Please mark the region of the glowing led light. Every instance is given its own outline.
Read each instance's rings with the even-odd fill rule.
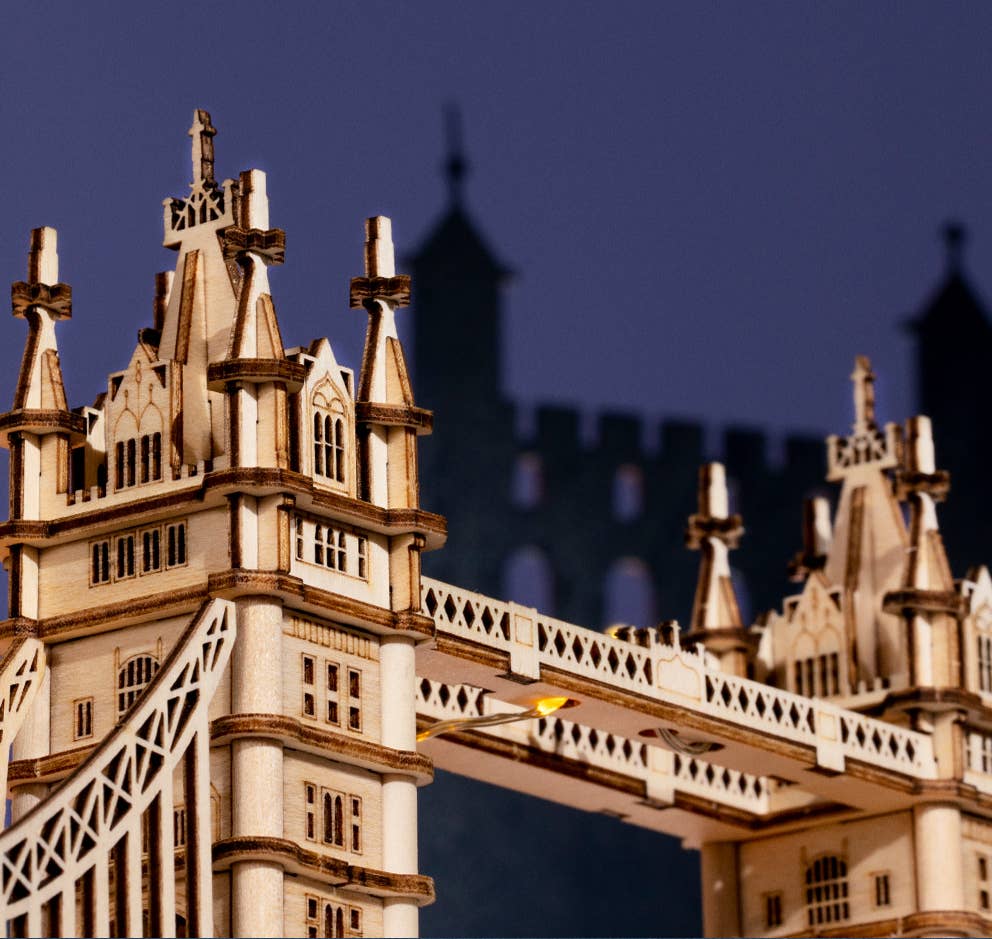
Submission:
[[[534,707],[540,717],[546,716],[556,711],[565,705],[570,700],[566,697],[553,697],[540,700]]]
[[[419,733],[415,739],[419,742],[452,731],[493,726],[544,717],[569,704],[570,699],[566,697],[552,697],[539,700],[535,705],[523,711],[498,713],[476,717],[457,718],[437,722]]]

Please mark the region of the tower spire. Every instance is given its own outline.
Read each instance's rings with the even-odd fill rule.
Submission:
[[[872,371],[870,361],[867,356],[859,355],[856,358],[854,371],[851,376],[854,388],[855,419],[854,426],[855,433],[862,434],[878,428],[875,417],[875,400],[874,387],[875,375]]]
[[[687,547],[701,551],[700,569],[689,632],[683,639],[684,644],[699,643],[718,656],[724,671],[745,676],[750,636],[743,623],[732,582],[728,556],[729,550],[736,547],[743,532],[741,517],[730,513],[725,468],[720,462],[701,465],[699,472],[698,512],[690,516],[686,534]]]
[[[948,220],[943,226],[941,232],[945,246],[947,269],[950,274],[961,272],[963,253],[967,243],[967,230],[963,224],[956,220]]]
[[[444,165],[450,202],[454,205],[461,205],[464,179],[468,171],[468,165],[464,154],[462,121],[460,109],[452,102],[445,107],[445,136],[447,153]]]
[[[211,122],[211,117],[208,111],[201,109],[195,109],[193,123],[188,133],[192,140],[192,169],[193,175],[192,186],[198,183],[211,184],[215,183],[214,172],[214,152],[213,141],[216,131]]]

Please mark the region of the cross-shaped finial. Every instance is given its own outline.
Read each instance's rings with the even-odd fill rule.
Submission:
[[[214,154],[213,141],[216,131],[212,124],[209,112],[198,108],[194,113],[193,125],[188,132],[192,139],[192,159],[193,183],[214,183]]]
[[[59,283],[59,265],[57,249],[57,233],[54,228],[45,227],[32,230],[27,269],[27,282],[14,282],[11,291],[13,316],[24,319],[30,307],[39,307],[45,309],[56,319],[68,319],[71,315],[71,289],[68,285]]]
[[[875,414],[874,384],[875,376],[871,369],[870,361],[867,356],[859,355],[856,359],[854,371],[851,376],[854,387],[855,421],[854,428],[856,433],[860,434],[877,429]]]
[[[714,462],[702,465],[699,470],[698,481],[698,512],[690,516],[686,534],[687,547],[698,549],[707,538],[715,538],[731,548],[736,547],[743,532],[742,521],[740,515],[730,513],[728,491],[724,464]]]
[[[350,304],[352,308],[362,307],[370,302],[382,300],[397,306],[409,305],[411,284],[409,275],[396,275],[390,219],[382,215],[366,219],[366,235],[364,248],[365,264],[365,277],[352,278],[350,288]]]

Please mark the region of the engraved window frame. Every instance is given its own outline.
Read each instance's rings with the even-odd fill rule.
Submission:
[[[309,450],[311,466],[311,475],[315,483],[339,490],[348,490],[353,474],[354,438],[352,431],[352,417],[343,396],[343,390],[336,386],[329,374],[321,378],[309,397],[309,415],[308,428],[311,438]]]
[[[93,722],[94,712],[94,699],[92,695],[80,698],[74,699],[72,703],[73,741],[94,738]],[[82,716],[88,729],[86,733],[80,733],[81,721]]]
[[[894,905],[892,897],[892,873],[890,869],[872,871],[869,875],[871,887],[870,894],[872,910],[889,909]],[[884,891],[884,898],[879,897]]]
[[[295,541],[294,561],[345,576],[364,583],[372,583],[372,542],[368,532],[351,525],[302,511],[295,511],[292,532]],[[327,564],[328,552],[332,543],[331,532],[337,536],[334,541],[335,565],[340,561],[340,552],[344,551],[344,568]],[[303,556],[299,555],[298,544],[302,536]],[[343,538],[344,542],[343,550],[338,540]],[[302,534],[298,526],[298,522],[302,522]]]

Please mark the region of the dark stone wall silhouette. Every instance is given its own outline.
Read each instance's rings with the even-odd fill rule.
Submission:
[[[682,544],[686,518],[695,509],[697,469],[704,459],[704,426],[673,418],[646,430],[658,446],[645,448],[646,429],[637,414],[601,414],[592,445],[582,441],[580,411],[559,405],[538,407],[530,436],[517,435],[517,407],[502,389],[501,290],[508,273],[464,208],[460,187],[465,164],[457,154],[449,161],[450,203],[440,220],[408,264],[413,276],[413,366],[416,403],[435,411],[435,433],[420,442],[422,505],[448,518],[449,538],[444,550],[424,556],[424,573],[486,594],[529,603],[530,596],[513,596],[506,569],[525,547],[542,559],[549,582],[542,609],[568,621],[599,629],[611,618],[607,581],[618,562],[631,559],[654,595],[654,619],[677,618],[687,628],[696,583],[697,557]],[[693,935],[701,932],[698,856],[670,838],[440,772],[437,783],[421,792],[421,866],[438,881],[438,904],[424,911],[423,932],[438,935]],[[992,509],[982,498],[981,482],[989,464],[987,434],[992,328],[977,295],[961,271],[961,228],[947,227],[948,267],[942,283],[909,324],[916,337],[920,411],[933,417],[938,464],[952,473],[952,496],[939,512],[954,574],[987,557]],[[778,606],[791,591],[785,566],[800,547],[802,498],[817,494],[836,495],[825,481],[825,442],[820,436],[789,436],[782,466],[769,464],[767,439],[759,429],[731,426],[723,431],[720,459],[726,464],[733,509],[744,516],[745,537],[731,557],[746,616]],[[618,515],[615,496],[619,476],[632,485],[635,496]]]

